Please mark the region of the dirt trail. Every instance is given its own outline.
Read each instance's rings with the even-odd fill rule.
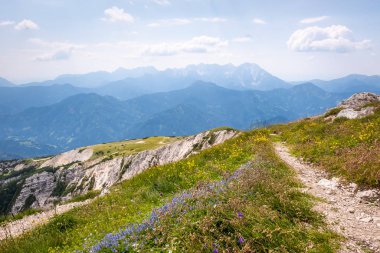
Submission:
[[[88,204],[91,200],[87,200],[82,202],[75,202],[57,206],[56,209],[46,211],[32,215],[27,216],[21,219],[6,223],[0,226],[0,240],[2,240],[13,237],[16,237],[24,233],[29,231],[38,226],[46,223],[53,217],[58,214],[61,214],[70,210],[76,207]]]
[[[306,187],[303,191],[322,199],[322,201],[316,201],[315,210],[325,215],[329,228],[344,236],[347,240],[343,243],[341,252],[369,252],[362,249],[368,249],[376,253],[380,252],[380,209],[379,202],[366,202],[365,197],[372,194],[373,196],[373,191],[359,192],[355,184],[342,184],[338,178],[329,179],[327,174],[320,170],[315,169],[310,165],[294,157],[290,154],[288,149],[284,144],[276,143],[275,148],[277,154],[284,162],[296,170],[300,178]]]

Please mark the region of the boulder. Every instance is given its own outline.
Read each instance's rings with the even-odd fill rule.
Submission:
[[[374,113],[375,108],[373,107],[365,107],[367,108],[362,108],[362,109],[358,111],[351,108],[344,109],[337,114],[336,118],[339,118],[344,117],[350,119],[355,119],[359,118],[359,119],[370,115]]]

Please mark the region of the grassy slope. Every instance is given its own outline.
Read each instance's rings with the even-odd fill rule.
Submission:
[[[311,211],[311,205],[309,197],[294,189],[300,184],[294,179],[292,171],[278,160],[267,137],[267,133],[261,132],[256,132],[249,140],[252,144],[254,155],[254,162],[217,182],[199,184],[194,188],[176,197],[166,205],[158,210],[154,210],[148,220],[140,225],[144,228],[140,233],[138,226],[128,228],[114,236],[107,236],[101,243],[102,247],[98,248],[98,252],[122,252],[127,248],[129,252],[222,252],[266,252],[270,251],[281,252],[334,252],[336,237],[327,231],[317,230],[318,225],[323,225],[320,217]],[[129,231],[135,228],[133,233],[125,235],[125,231]],[[115,237],[119,239],[115,246]]]
[[[263,130],[243,134],[238,137],[179,162],[150,169],[139,175],[112,188],[111,193],[86,206],[78,208],[58,217],[50,223],[19,238],[5,241],[0,244],[0,252],[71,252],[75,249],[83,249],[83,244],[93,245],[107,233],[115,231],[131,223],[138,223],[147,218],[153,209],[162,205],[185,190],[198,188],[209,182],[221,179],[234,171],[252,158],[256,161],[251,172],[226,191],[190,200],[197,204],[179,223],[175,223],[172,216],[162,217],[162,231],[154,236],[159,237],[158,244],[150,245],[155,251],[167,247],[180,252],[184,251],[194,252],[216,250],[220,251],[265,252],[271,250],[283,252],[319,252],[334,252],[336,237],[323,228],[321,218],[312,211],[310,197],[295,190],[298,184],[292,171],[275,157],[267,131]],[[244,243],[237,243],[236,239],[244,237]],[[236,219],[237,212],[241,212],[245,215]],[[133,251],[147,252],[142,249]]]
[[[373,115],[360,119],[350,120],[341,118],[337,119],[333,122],[322,117],[315,119],[305,119],[298,122],[271,127],[272,130],[280,133],[280,139],[289,143],[295,155],[300,156],[320,166],[328,171],[333,175],[344,176],[347,180],[355,182],[363,186],[380,187],[380,106],[375,105],[379,107]],[[325,115],[337,112],[330,112]]]
[[[95,159],[102,156],[107,155],[121,156],[125,156],[133,154],[150,149],[154,149],[159,147],[181,139],[181,137],[177,137],[155,136],[157,137],[152,137],[141,139],[131,140],[116,142],[106,143],[87,147],[92,148],[94,153],[91,159]]]

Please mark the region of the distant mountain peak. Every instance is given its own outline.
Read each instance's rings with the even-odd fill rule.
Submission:
[[[254,68],[258,69],[263,70],[258,64],[254,63],[244,63],[238,66],[236,67],[240,68]]]
[[[313,88],[322,90],[322,89],[318,87],[318,86],[311,82],[306,82],[299,84],[292,87],[293,89],[294,87],[294,89],[307,87],[308,88]]]
[[[135,75],[138,73],[140,74],[138,75],[142,75],[151,73],[159,71],[154,67],[152,66],[140,66],[142,67],[138,67],[130,69],[129,69],[122,67],[117,68],[117,69],[110,73],[113,74],[124,74],[129,77],[130,77],[132,73],[132,77],[133,76],[132,72],[135,72],[134,76]]]
[[[219,65],[217,64],[206,64],[190,65],[181,69],[169,69],[166,71],[174,76],[191,77],[196,80],[201,80],[214,83],[225,88],[238,89],[272,90],[278,88],[287,88],[291,86],[290,84],[272,75],[263,69],[258,65],[254,63],[246,63],[236,66],[232,64]]]

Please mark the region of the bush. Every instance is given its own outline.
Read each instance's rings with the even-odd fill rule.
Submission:
[[[61,232],[65,232],[67,230],[74,228],[77,223],[77,221],[74,216],[69,213],[66,213],[55,217],[49,224],[49,226]]]

